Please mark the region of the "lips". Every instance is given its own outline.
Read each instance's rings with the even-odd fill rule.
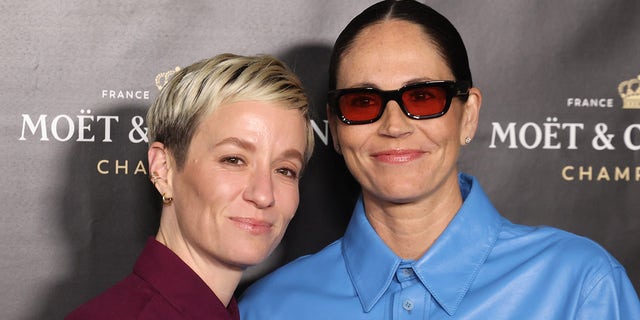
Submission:
[[[395,163],[397,164],[410,162],[424,155],[425,152],[420,150],[384,150],[386,151],[377,152],[370,155],[376,160],[385,163]]]
[[[272,228],[273,224],[266,221],[252,218],[232,217],[228,219],[230,219],[235,225],[241,229],[248,231],[253,234],[261,234],[269,232]]]

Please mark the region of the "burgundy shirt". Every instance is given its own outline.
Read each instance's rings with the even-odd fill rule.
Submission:
[[[235,297],[230,301],[229,306],[225,307],[215,294],[196,273],[173,252],[154,238],[150,238],[135,264],[132,274],[127,277],[100,295],[81,306],[65,318],[69,320],[82,319],[198,319],[220,319],[239,320],[239,313]]]

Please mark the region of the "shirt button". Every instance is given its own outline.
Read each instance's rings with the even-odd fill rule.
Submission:
[[[402,306],[406,311],[410,311],[413,310],[414,306],[414,303],[412,302],[413,301],[408,299],[403,302]]]

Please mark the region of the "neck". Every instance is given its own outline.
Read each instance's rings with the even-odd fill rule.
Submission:
[[[243,270],[239,268],[235,268],[221,263],[205,254],[200,249],[189,244],[179,232],[172,232],[168,230],[180,230],[170,226],[176,222],[175,219],[170,218],[171,215],[163,212],[159,229],[156,240],[162,243],[175,253],[199,276],[225,306],[227,306],[231,300],[234,292],[241,278]]]
[[[462,204],[462,197],[456,180],[454,187],[444,188],[444,192],[438,192],[438,194],[419,201],[403,204],[393,203],[374,198],[363,192],[363,198],[366,215],[370,223],[376,232],[390,249],[402,259],[415,260],[423,256],[442,233],[457,213]]]

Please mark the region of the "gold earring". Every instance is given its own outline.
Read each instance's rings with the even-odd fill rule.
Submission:
[[[165,193],[162,193],[162,199],[163,205],[164,205],[168,206],[172,204],[173,200],[173,197],[167,197]]]

